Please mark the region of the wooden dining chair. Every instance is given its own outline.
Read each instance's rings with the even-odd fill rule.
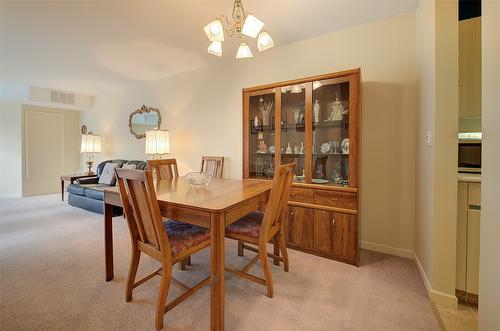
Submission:
[[[147,160],[147,168],[152,174],[156,174],[156,179],[165,179],[178,178],[179,176],[178,170],[177,163],[175,158],[171,159]],[[185,270],[186,266],[191,264],[191,258],[187,257],[186,259],[179,261],[179,270]]]
[[[224,157],[219,157],[203,156],[202,159],[201,168],[200,172],[204,172],[212,176],[212,178],[222,178],[223,173]]]
[[[151,172],[142,170],[116,169],[121,200],[128,225],[130,234],[132,251],[130,265],[125,291],[125,298],[127,302],[131,301],[133,289],[157,275],[161,276],[160,288],[157,301],[155,326],[157,330],[163,328],[163,315],[209,282],[210,276],[204,279],[193,287],[189,287],[172,277],[172,265],[210,245],[210,230],[171,219],[163,220],[160,211],[154,187]],[[141,252],[160,262],[162,267],[140,280],[135,281],[140,259]],[[169,288],[171,281],[178,285],[186,291],[166,306]]]
[[[265,212],[255,211],[245,216],[239,220],[229,225],[226,229],[226,237],[247,243],[252,244],[257,246],[257,248],[249,246],[245,247],[258,253],[243,269],[238,270],[226,266],[226,270],[239,276],[258,283],[267,287],[267,296],[273,298],[273,289],[272,278],[268,258],[268,256],[283,262],[285,271],[288,272],[289,268],[289,264],[284,235],[284,220],[286,216],[287,204],[289,196],[295,164],[288,164],[277,167],[275,171],[273,182]],[[248,271],[259,259],[263,265],[264,278],[257,277],[248,273]],[[281,255],[267,252],[267,242],[277,241]]]
[[[152,173],[156,173],[156,179],[166,179],[175,178],[179,177],[178,169],[176,159],[174,158],[172,159],[148,160],[147,161],[147,169]]]

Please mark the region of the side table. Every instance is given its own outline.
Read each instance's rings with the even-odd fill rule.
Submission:
[[[97,175],[94,173],[90,173],[92,174],[84,173],[86,174],[82,174],[62,175],[61,178],[61,187],[62,201],[64,201],[64,183],[65,181],[69,181],[71,185],[75,180],[76,180],[80,178],[93,177]]]

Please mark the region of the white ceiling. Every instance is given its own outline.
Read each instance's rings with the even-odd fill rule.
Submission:
[[[234,61],[235,46],[225,45],[225,57],[221,59],[208,54],[205,50],[209,43],[201,28],[220,14],[231,15],[233,0],[121,1],[67,1],[1,2],[1,78],[4,97],[11,91],[26,89],[29,85],[62,89],[77,93],[98,94],[139,81],[151,80],[209,65],[216,61]],[[244,8],[264,21],[277,46],[376,20],[414,11],[419,0],[243,0]],[[256,55],[255,42],[249,43]],[[257,56],[267,56],[263,53]]]

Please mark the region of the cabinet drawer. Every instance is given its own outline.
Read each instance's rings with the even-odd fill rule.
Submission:
[[[468,198],[468,204],[474,206],[480,206],[481,204],[481,184],[479,183],[469,183]]]
[[[343,192],[333,191],[319,190],[315,190],[314,195],[314,203],[317,204],[324,205],[341,208],[350,209],[357,209],[357,198],[356,194]]]
[[[313,203],[313,191],[312,189],[302,188],[292,187],[290,191],[289,198],[290,201],[302,202],[307,203]]]

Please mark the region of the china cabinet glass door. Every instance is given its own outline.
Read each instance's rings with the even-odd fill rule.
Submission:
[[[308,121],[306,117],[306,84],[298,84],[294,85],[281,87],[281,117],[283,125],[281,132],[281,164],[296,163],[295,174],[292,181],[299,182],[306,182],[308,178],[308,169],[306,169],[306,159],[305,157],[307,152],[306,129]]]
[[[339,185],[349,186],[349,173],[350,169],[349,160],[349,106],[350,94],[349,77],[343,77],[317,81],[313,81],[312,102],[312,150],[312,184]]]
[[[275,112],[276,106],[274,88],[268,90],[260,91],[251,93],[248,100],[248,114],[249,118],[248,139],[248,162],[249,160],[248,172],[249,178],[266,179],[270,179],[274,176],[275,164]]]

